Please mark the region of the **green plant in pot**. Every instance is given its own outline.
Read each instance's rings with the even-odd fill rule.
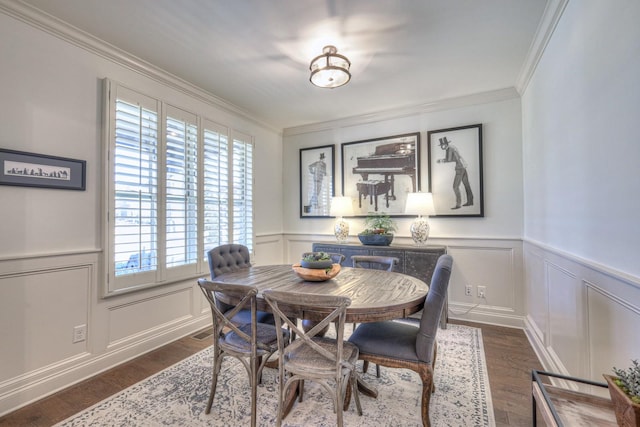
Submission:
[[[394,220],[389,215],[382,213],[370,213],[365,220],[365,230],[358,234],[359,240],[365,245],[369,245],[388,246],[393,239],[393,232],[396,231],[396,226]]]
[[[636,360],[632,360],[632,366],[625,370],[613,367],[613,371],[616,376],[604,375],[604,377],[607,382],[618,425],[624,427],[640,427],[640,363]]]

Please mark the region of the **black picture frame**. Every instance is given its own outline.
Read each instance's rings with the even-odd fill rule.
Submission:
[[[408,192],[416,192],[420,187],[420,132],[404,134],[345,143],[341,144],[342,152],[342,189],[343,195],[354,199],[354,217],[366,216],[372,213],[383,213],[393,217],[405,217],[404,212],[406,199]]]
[[[300,218],[315,218],[330,217],[330,207],[331,199],[335,194],[335,145],[325,145],[314,147],[304,148],[300,149],[299,173],[300,175]]]
[[[431,217],[484,217],[483,166],[483,158],[482,123],[464,126],[428,131],[428,151],[429,165],[428,174],[429,190],[433,195],[436,214]]]
[[[68,158],[19,151],[0,148],[0,185],[46,188],[84,191],[86,183],[86,161]]]

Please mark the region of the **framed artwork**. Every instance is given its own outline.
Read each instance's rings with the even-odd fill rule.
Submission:
[[[328,145],[316,147],[300,149],[300,218],[326,217],[330,217],[330,207],[331,199],[335,193],[334,186],[334,169],[335,149],[334,145]]]
[[[18,151],[5,149],[0,149],[0,185],[5,185],[73,190],[85,191],[86,173],[86,161]]]
[[[354,201],[354,216],[366,216],[371,213],[384,213],[390,216],[404,216],[404,210],[407,194],[411,192],[416,192],[419,188],[419,166],[420,132],[345,143],[342,144],[342,190],[344,196],[351,197]]]
[[[429,168],[428,172],[429,190],[433,195],[434,204],[437,217],[455,216],[460,217],[484,217],[483,200],[482,124],[465,126],[431,131],[428,132],[428,140]]]

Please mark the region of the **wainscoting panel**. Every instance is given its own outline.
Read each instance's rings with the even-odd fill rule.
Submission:
[[[193,286],[190,287],[121,305],[112,306],[108,308],[109,316],[108,324],[109,336],[109,347],[122,344],[123,341],[129,341],[137,339],[138,334],[152,333],[157,330],[162,330],[181,321],[191,317],[192,309],[191,305]]]
[[[581,324],[582,317],[579,306],[580,293],[581,289],[580,283],[575,274],[551,262],[546,262],[546,287],[548,291],[549,310],[548,314],[547,347],[551,348],[557,359],[564,363],[582,370],[584,359],[584,355],[574,350],[580,347],[580,342],[583,338]]]
[[[0,371],[0,382],[33,371],[86,352],[86,340],[73,344],[74,327],[84,325],[85,331],[88,327],[88,306],[91,265],[78,265],[52,270],[32,270],[10,275],[0,276],[0,325],[1,356]]]
[[[279,264],[283,262],[283,243],[282,234],[266,234],[264,235],[256,236],[254,252],[254,256],[252,262],[257,265],[264,265]]]
[[[631,359],[640,359],[640,305],[640,289],[635,301],[625,301],[592,283],[586,282],[588,306],[588,325],[589,335],[588,348],[590,356],[589,373],[592,378],[601,378],[601,374],[612,374],[612,367],[625,368],[629,367]]]
[[[525,309],[528,314],[526,320],[526,332],[545,369],[568,375],[602,381],[602,373],[611,373],[611,367],[627,367],[632,359],[639,359],[640,352],[640,280],[593,263],[533,242],[524,241],[524,252],[526,296]],[[548,289],[548,300],[546,304],[539,296],[539,289]]]

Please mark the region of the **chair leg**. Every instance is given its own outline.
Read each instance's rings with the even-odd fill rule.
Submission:
[[[257,399],[257,386],[259,381],[262,381],[259,377],[258,367],[257,364],[262,362],[260,357],[254,358],[252,357],[250,361],[251,365],[251,376],[250,380],[251,394],[251,427],[256,427],[256,421]]]
[[[376,365],[376,377],[379,378],[380,378],[380,366],[378,365]]]
[[[218,377],[221,367],[222,360],[223,358],[221,354],[214,354],[214,362],[212,376],[212,381],[210,394],[207,405],[205,411],[205,415],[210,413],[215,394],[217,386],[217,381]]]
[[[366,359],[365,361],[364,359],[362,369],[363,373],[366,373],[368,371],[369,363]]]
[[[424,427],[431,427],[429,412],[429,407],[433,384],[433,372],[431,368],[427,368],[419,372],[423,384],[422,387],[422,395],[421,412],[423,424]]]

